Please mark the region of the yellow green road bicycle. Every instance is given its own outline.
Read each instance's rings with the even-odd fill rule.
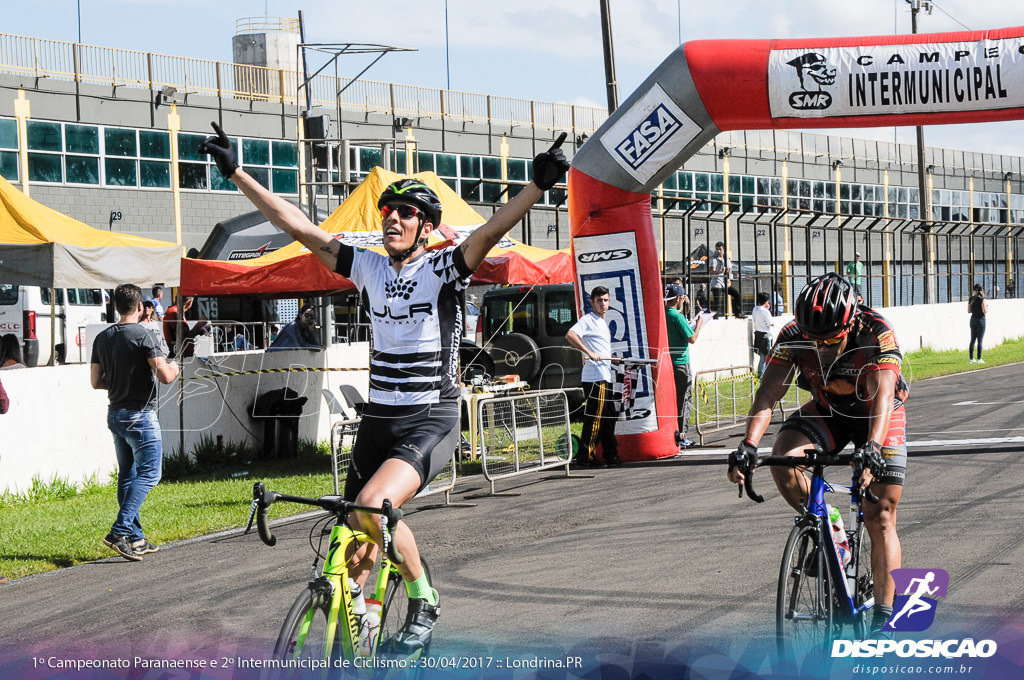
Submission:
[[[287,495],[265,489],[261,481],[253,486],[253,499],[246,533],[250,532],[255,515],[260,539],[269,546],[277,544],[267,521],[269,505],[283,501],[322,508],[330,514],[310,528],[310,546],[314,549],[313,577],[291,607],[282,626],[273,653],[276,677],[309,676],[310,671],[321,670],[324,677],[338,677],[364,673],[407,676],[422,665],[420,658],[430,650],[418,650],[411,654],[396,654],[390,644],[404,622],[408,599],[402,577],[397,568],[403,558],[390,538],[403,513],[386,499],[380,508],[359,506],[337,495],[309,498]],[[350,562],[359,544],[373,542],[368,534],[350,528],[345,520],[353,510],[380,515],[384,547],[363,589],[365,600],[371,606],[380,603],[379,627],[356,612],[349,577]],[[324,537],[330,534],[326,553],[322,550]],[[422,566],[429,579],[429,571],[425,561]],[[322,558],[323,569],[317,568]]]

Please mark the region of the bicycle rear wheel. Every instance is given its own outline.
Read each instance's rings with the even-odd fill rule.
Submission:
[[[275,669],[268,676],[274,680],[285,680],[291,678],[309,677],[311,668],[325,671],[323,677],[329,676],[330,668],[322,668],[323,663],[329,665],[340,654],[339,642],[335,643],[330,659],[327,658],[327,623],[331,600],[331,589],[327,580],[318,580],[306,587],[294,602],[286,617],[274,648],[273,658],[284,663],[282,668]]]
[[[835,614],[833,606],[833,585],[817,527],[797,524],[790,533],[784,553],[779,576],[776,612],[777,646],[780,659],[792,660],[810,654],[826,651],[832,637]]]

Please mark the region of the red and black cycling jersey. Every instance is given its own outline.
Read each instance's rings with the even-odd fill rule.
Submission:
[[[829,411],[852,417],[868,417],[870,410],[870,395],[867,389],[867,377],[870,372],[878,370],[890,370],[896,372],[898,380],[893,405],[894,409],[902,405],[908,396],[909,388],[901,373],[902,357],[894,331],[888,321],[874,310],[867,307],[860,307],[855,317],[843,353],[831,361],[827,347],[820,352],[814,342],[804,337],[796,322],[792,321],[782,329],[768,359],[768,363],[796,367],[798,387],[811,391],[814,402],[825,412]]]

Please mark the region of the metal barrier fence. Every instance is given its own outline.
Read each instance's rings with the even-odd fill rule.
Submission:
[[[356,418],[334,422],[331,429],[332,470],[334,493],[339,494],[343,491],[341,482],[347,472],[351,459],[351,453],[360,420]],[[444,505],[454,505],[451,501],[451,493],[456,483],[457,471],[457,447],[453,452],[451,458],[442,470],[416,498],[420,498],[445,493]]]
[[[519,495],[509,492],[500,494],[495,491],[496,481],[563,466],[567,477],[572,456],[572,435],[570,429],[567,394],[560,390],[549,390],[504,397],[496,397],[477,402],[477,425],[481,452],[482,472],[490,487],[490,491],[481,495]]]
[[[694,373],[694,392],[693,396],[695,423],[701,445],[704,445],[705,434],[735,427],[744,423],[755,391],[755,375],[748,364],[701,371]],[[728,394],[723,396],[723,386],[727,388]]]
[[[744,424],[758,384],[756,374],[746,365],[699,371],[694,376],[694,416],[701,445],[704,445],[704,434],[737,427]],[[809,395],[794,384],[784,397],[777,404],[783,420],[807,401]],[[727,386],[728,395],[722,396],[722,386]],[[712,376],[707,380],[701,380],[701,376]],[[702,405],[708,405],[702,412]]]
[[[180,92],[293,105],[297,103],[299,80],[296,71],[102,47],[0,33],[0,72],[39,78],[50,78],[88,84],[156,90],[169,86]],[[574,134],[593,133],[607,117],[605,109],[555,103],[346,78],[324,73],[312,78],[309,86],[313,107],[384,114],[399,117],[431,118],[496,125],[509,125],[548,129],[570,129]]]
[[[732,284],[741,295],[743,312],[750,313],[757,292],[777,292],[785,299],[787,312],[797,293],[811,278],[832,270],[846,274],[847,265],[860,252],[863,271],[857,282],[866,303],[874,307],[966,301],[976,281],[992,292],[1009,279],[1016,281],[1024,272],[1024,226],[999,223],[935,221],[862,215],[842,215],[790,209],[739,209],[737,204],[710,201],[694,203],[681,217],[666,212],[659,217],[664,231],[663,243],[672,244],[673,253],[666,253],[665,276],[679,275],[690,288],[691,300],[698,285],[709,283],[708,257],[717,241],[727,242],[733,266]]]

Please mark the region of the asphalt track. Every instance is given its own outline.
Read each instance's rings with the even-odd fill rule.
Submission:
[[[437,507],[438,496],[412,501],[407,518],[429,562],[443,602],[433,655],[446,661],[490,668],[439,672],[438,677],[637,677],[723,678],[736,677],[790,677],[792,669],[778,670],[762,651],[772,646],[778,565],[793,514],[774,491],[768,473],[759,473],[757,487],[769,499],[762,505],[737,498],[736,488],[725,481],[722,454],[738,440],[736,430],[714,436],[702,459],[660,461],[580,474],[543,473],[499,483],[499,491],[516,491],[521,495],[474,498],[474,507]],[[309,515],[277,523],[278,546],[266,548],[256,536],[231,532],[168,545],[138,564],[115,557],[0,585],[0,678],[251,677],[233,668],[240,659],[265,657],[289,606],[308,578],[311,554],[307,542],[312,519]],[[950,586],[927,636],[997,640],[1000,654],[957,678],[1020,677],[1024,672],[1024,474],[1019,467],[1024,446],[1024,363],[914,383],[908,404],[910,453],[907,482],[898,520],[905,567],[943,568],[950,573]],[[134,658],[162,660],[230,660],[228,669],[193,671],[145,670]],[[132,659],[132,671],[54,670],[52,659],[116,659]],[[485,490],[482,478],[469,478],[459,483],[452,500]],[[536,670],[578,656],[584,670]],[[247,511],[246,499],[239,499],[239,516]]]

